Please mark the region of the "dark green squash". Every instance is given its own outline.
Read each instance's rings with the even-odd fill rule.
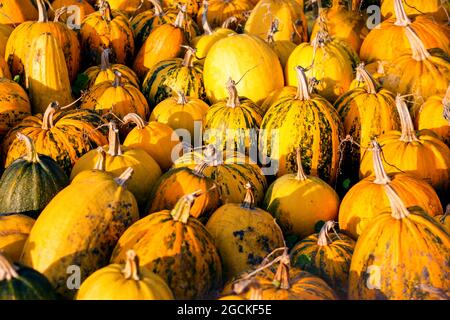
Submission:
[[[0,300],[53,300],[57,299],[57,295],[49,280],[42,274],[35,270],[16,263],[12,263],[4,256],[0,254]]]
[[[33,142],[29,137],[21,133],[17,133],[17,137],[26,144],[26,154],[9,165],[1,177],[0,182],[0,214],[20,213],[31,217],[36,218],[54,196],[63,188],[68,185],[69,181],[68,177],[53,159],[45,155],[37,153]]]

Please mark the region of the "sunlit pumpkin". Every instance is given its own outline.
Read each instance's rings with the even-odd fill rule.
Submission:
[[[19,261],[25,242],[34,224],[35,220],[25,215],[17,214],[13,214],[11,215],[0,215],[0,252],[6,256],[13,261]]]
[[[23,119],[31,114],[31,105],[27,94],[23,88],[20,85],[13,81],[5,78],[0,78],[0,137],[6,134],[8,130],[17,124]]]
[[[271,24],[269,32],[268,32],[266,40],[269,45],[276,53],[280,60],[282,68],[285,68],[288,59],[291,54],[295,49],[297,45],[293,42],[289,40],[275,40],[274,36],[279,30],[279,19],[274,19]]]
[[[204,21],[205,17],[209,22],[212,28],[217,28],[221,27],[226,20],[231,17],[238,19],[244,18],[244,13],[250,11],[254,8],[250,1],[246,0],[203,0],[203,3],[198,12],[197,17],[197,21],[198,25],[204,25]]]
[[[436,0],[404,0],[402,1],[406,14],[409,16],[419,16],[424,14],[433,16],[435,18],[444,23],[448,23],[449,18],[448,14],[450,10],[450,4],[448,1]],[[395,5],[394,7],[395,0],[381,0],[381,15],[385,18],[396,17]]]
[[[34,6],[32,0],[9,0],[2,2],[0,9],[0,24],[7,25],[14,28],[22,23],[26,21],[35,21],[38,17],[38,12]]]
[[[152,7],[152,2],[147,0],[106,0],[110,3],[111,9],[120,11],[125,13],[128,17],[132,17],[138,14],[143,11],[148,10]]]

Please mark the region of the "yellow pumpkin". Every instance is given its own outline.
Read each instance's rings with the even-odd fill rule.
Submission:
[[[74,29],[79,29],[83,20],[89,15],[95,12],[95,10],[91,4],[86,0],[54,0],[52,3],[52,7],[55,13],[50,15],[51,19],[53,15],[58,15],[59,20],[71,24]]]
[[[279,32],[279,20],[275,18],[272,22],[270,29],[267,35],[267,39],[266,40],[269,45],[276,53],[280,60],[282,68],[285,68],[287,61],[289,57],[296,47],[297,45],[293,42],[289,40],[275,40],[274,37],[277,32]]]
[[[0,252],[5,255],[10,259],[15,262],[19,261],[24,245],[35,222],[35,220],[25,215],[19,214],[14,214],[10,215],[0,215]]]
[[[132,123],[136,125],[127,135],[123,143],[124,147],[142,149],[148,153],[158,164],[163,171],[167,171],[172,166],[176,149],[180,142],[178,135],[174,132],[172,128],[165,124],[155,121],[151,121],[147,123],[137,114],[129,113],[123,119],[125,124]]]
[[[70,185],[58,193],[50,202],[40,215],[33,227],[22,253],[21,262],[27,266],[34,268],[45,275],[61,295],[71,299],[76,292],[68,286],[72,274],[69,272],[74,265],[78,266],[82,281],[92,273],[107,264],[113,248],[120,236],[128,226],[138,219],[139,214],[136,201],[132,193],[124,187],[134,170],[128,167],[119,177],[114,178],[108,173],[95,170],[74,179]]]
[[[9,130],[27,116],[31,114],[31,108],[28,96],[24,89],[20,85],[13,81],[5,78],[0,78],[0,137],[6,134]]]
[[[110,3],[111,9],[120,11],[125,13],[127,16],[132,17],[139,13],[143,11],[148,10],[152,7],[152,3],[150,1],[144,0],[106,0]]]
[[[126,261],[124,265],[118,264],[111,264],[94,272],[82,283],[76,296],[76,300],[174,300],[173,295],[170,289],[161,277],[160,277],[146,268],[140,267],[138,257],[133,250],[129,250],[126,254]]]
[[[207,96],[210,102],[214,103],[227,98],[228,93],[224,85],[230,77],[238,80],[237,89],[240,95],[252,100],[258,105],[274,90],[280,88],[284,85],[283,72],[278,57],[268,44],[259,37],[247,34],[233,34],[218,41],[211,47],[205,60],[203,76]]]
[[[5,53],[6,49],[7,41],[14,28],[10,27],[9,25],[3,24],[0,23],[0,56],[1,58],[5,57]]]
[[[448,13],[450,10],[450,4],[448,1],[436,0],[402,0],[406,14],[410,16],[430,15],[444,23],[448,23],[449,18]],[[381,0],[381,14],[385,19],[395,17],[396,13],[394,4],[395,0]]]
[[[275,90],[265,99],[260,108],[264,115],[265,115],[272,105],[276,104],[279,101],[286,97],[290,96],[294,96],[297,92],[297,87],[291,86],[286,86],[279,89]]]
[[[32,21],[38,19],[38,12],[34,6],[32,0],[9,0],[2,2],[0,9],[0,24],[7,25],[11,27],[15,27],[26,21]]]
[[[390,168],[382,162],[382,152],[380,144],[374,140],[371,147],[373,168],[374,175],[373,175],[362,180],[355,185],[347,192],[342,201],[339,210],[339,228],[356,240],[370,224],[371,220],[390,207],[390,203],[384,187],[387,183],[395,190],[406,206],[419,206],[432,216],[442,215],[443,210],[438,196],[432,187],[424,181],[414,176],[402,173],[387,173],[385,168]]]
[[[438,215],[434,217],[436,221],[437,221],[440,223],[446,228],[447,232],[450,232],[450,218],[449,220],[450,214],[450,204],[447,204],[446,210],[444,214],[442,215]]]
[[[204,22],[206,18],[210,23],[212,28],[217,28],[223,25],[223,24],[228,18],[233,17],[237,19],[241,19],[244,18],[246,12],[253,10],[253,5],[247,0],[203,0],[203,4],[200,8],[197,15],[197,21],[198,25],[203,25],[204,30],[206,32]]]

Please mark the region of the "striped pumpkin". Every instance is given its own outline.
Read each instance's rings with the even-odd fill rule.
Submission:
[[[203,69],[201,65],[194,62],[195,50],[189,46],[183,59],[177,58],[161,61],[151,68],[147,74],[143,83],[142,91],[151,106],[154,106],[167,98],[174,96],[178,92],[183,92],[185,96],[193,98],[206,99],[206,94],[203,82]]]
[[[272,164],[277,171],[272,173],[279,176],[296,171],[296,150],[299,146],[302,151],[302,163],[306,173],[319,177],[330,184],[336,180],[339,158],[339,146],[343,131],[339,116],[333,106],[319,95],[310,95],[306,75],[302,67],[297,65],[296,70],[299,84],[296,95],[287,95],[282,97],[273,104],[264,116],[259,137],[260,150],[264,156],[271,158]]]
[[[443,225],[450,234],[450,204],[447,204],[446,210],[444,214],[442,215],[438,215],[434,217],[436,221],[437,221]]]
[[[240,98],[237,91],[235,81],[230,78],[226,84],[229,95],[228,100],[218,102],[211,106],[206,114],[204,138],[204,143],[214,145],[217,149],[237,151],[243,154],[249,154],[251,147],[257,147],[257,130],[259,129],[262,119],[262,113],[259,108],[252,100],[245,98]]]
[[[79,110],[63,111],[57,112],[58,106],[55,104],[51,104],[43,115],[39,114],[27,117],[10,131],[3,142],[3,150],[6,157],[5,166],[9,166],[14,161],[26,153],[26,146],[17,138],[16,134],[20,132],[32,139],[39,154],[50,156],[69,175],[73,165],[77,159],[90,150],[94,149],[107,143],[105,128],[98,128],[106,122],[96,113],[88,110]]]
[[[5,78],[0,78],[0,138],[4,135],[13,127],[23,119],[31,114],[31,107],[29,99],[26,92],[20,85],[13,81]]]
[[[144,0],[108,0],[109,3],[112,9],[120,11],[127,15],[128,17],[132,17],[141,12],[145,10],[147,10],[151,8],[152,4],[150,1]]]
[[[124,263],[127,251],[133,249],[140,258],[140,265],[151,270],[165,280],[173,292],[175,299],[198,299],[204,297],[213,290],[217,289],[221,284],[222,269],[220,258],[211,237],[203,225],[195,218],[190,215],[190,211],[195,195],[189,194],[180,198],[176,205],[171,211],[166,210],[152,214],[138,221],[126,230],[120,238],[112,255],[111,263]]]
[[[223,25],[226,20],[231,17],[238,19],[242,19],[245,17],[245,13],[250,11],[254,8],[251,2],[247,0],[229,0],[225,1],[221,0],[208,0],[203,2],[203,4],[200,8],[197,15],[197,21],[198,25],[203,25],[204,19],[204,15],[209,22],[212,28],[217,28]]]
[[[352,256],[355,245],[355,241],[346,235],[341,233],[337,233],[334,229],[335,222],[327,220],[319,232],[309,236],[298,243],[291,249],[290,253],[293,266],[317,276],[325,280],[336,292],[340,297],[345,299],[347,296],[348,280]]]
[[[35,222],[35,220],[25,215],[17,214],[10,215],[0,215],[0,252],[9,258],[13,261],[19,261],[24,245],[33,226]]]
[[[197,0],[163,0],[163,7],[167,10],[176,10],[176,9],[181,7],[188,15],[195,16],[197,13],[199,9],[199,1]]]

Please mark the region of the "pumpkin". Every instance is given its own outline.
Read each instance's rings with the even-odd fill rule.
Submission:
[[[109,172],[115,177],[119,177],[126,168],[131,167],[135,173],[130,179],[127,185],[128,189],[134,194],[139,205],[142,206],[146,201],[153,186],[161,175],[161,170],[155,160],[142,149],[129,149],[120,145],[119,132],[115,122],[109,122],[109,145],[104,147],[105,154],[96,150],[92,150],[85,154],[76,162],[72,170],[70,177],[72,181],[81,171],[89,170],[95,167],[97,162],[104,156],[105,167],[105,171]]]
[[[434,134],[430,134],[426,130],[415,132],[411,118],[405,100],[398,94],[396,100],[397,107],[401,122],[401,131],[392,131],[380,136],[377,141],[383,146],[383,163],[387,173],[402,172],[414,175],[428,182],[435,188],[439,195],[446,199],[450,189],[450,149],[439,139]],[[374,167],[372,157],[366,152],[362,157],[360,169],[360,177],[366,177],[374,173],[373,169]]]
[[[319,177],[329,183],[333,183],[336,178],[339,159],[339,146],[342,135],[342,125],[337,112],[330,103],[320,96],[310,95],[305,70],[298,65],[295,69],[297,73],[299,83],[297,93],[283,96],[272,105],[263,118],[259,138],[260,151],[264,157],[269,157],[276,172],[271,173],[279,177],[287,173],[295,172],[296,150],[299,146],[302,151],[301,159],[306,173]]]
[[[354,141],[364,148],[370,146],[370,142],[372,138],[380,135],[392,130],[398,130],[400,127],[400,121],[397,113],[394,95],[389,91],[379,87],[369,72],[365,69],[364,64],[360,64],[357,68],[357,77],[360,77],[365,86],[353,89],[345,93],[337,99],[334,105],[343,121],[344,133],[351,136]],[[352,168],[358,168],[361,155],[359,148],[352,148],[350,158]]]
[[[447,292],[450,285],[447,264],[450,258],[450,237],[448,231],[420,207],[411,207],[407,209],[397,194],[390,185],[386,183],[384,187],[392,207],[372,219],[357,241],[352,260],[349,279],[349,299],[375,299],[410,300],[437,299],[436,295],[428,290],[430,287]]]
[[[166,9],[172,9],[174,10],[181,7],[188,14],[192,16],[196,15],[199,9],[199,2],[196,0],[163,0],[163,7]]]
[[[316,92],[331,102],[334,102],[339,96],[348,91],[353,78],[353,68],[359,62],[357,55],[350,46],[340,40],[331,38],[327,32],[323,31],[318,33],[311,43],[303,43],[296,47],[289,57],[286,64],[285,71],[287,85],[292,86],[297,86],[297,77],[295,67],[300,66],[306,69],[306,73],[309,78],[314,78],[319,81],[315,88]]]
[[[140,85],[139,80],[135,73],[132,69],[124,65],[120,64],[110,64],[109,57],[110,53],[110,49],[104,49],[101,56],[101,66],[93,66],[84,71],[84,73],[88,78],[88,87],[90,88],[98,84],[109,81],[114,81],[115,77],[116,77],[115,72],[119,72],[121,75],[121,81],[124,83],[130,83],[139,89]]]
[[[8,257],[13,261],[18,261],[22,252],[25,242],[34,224],[35,220],[27,216],[19,214],[14,214],[10,215],[0,215],[0,252]]]
[[[267,255],[277,248],[282,247],[284,242],[282,232],[274,221],[273,217],[267,212],[256,207],[251,184],[247,183],[245,187],[247,190],[242,203],[229,203],[222,206],[216,210],[206,224],[206,228],[211,235],[222,259],[223,272],[224,280],[229,280],[248,270],[256,268],[263,260]]]
[[[403,0],[402,2],[405,12],[409,16],[418,16],[426,14],[432,16],[440,21],[447,23],[448,21],[448,12],[450,9],[450,5],[448,1],[434,0]],[[395,0],[382,0],[381,3],[381,13],[384,18],[388,18],[396,16],[395,5],[394,7]]]
[[[205,118],[209,108],[208,104],[197,98],[186,97],[183,92],[179,91],[177,97],[168,98],[160,102],[153,110],[150,117],[150,121],[157,121],[168,125],[181,137],[183,142],[192,143],[201,135],[201,131],[204,126]]]
[[[5,57],[5,53],[7,41],[10,35],[14,29],[10,26],[5,24],[1,24],[0,22],[0,56],[1,58]],[[0,15],[1,17],[1,12]]]
[[[11,79],[11,74],[9,70],[9,68],[6,62],[2,56],[0,56],[0,78],[4,78]]]
[[[15,82],[5,78],[0,78],[0,138],[4,135],[13,127],[21,121],[22,119],[31,114],[31,108],[28,96],[24,89],[20,85]]]
[[[139,261],[137,256],[133,250],[129,250],[126,254],[126,260],[125,265],[115,264],[111,264],[98,270],[89,276],[81,285],[76,297],[77,300],[174,300],[173,295],[170,289],[164,281],[157,275],[146,268],[139,267]]]
[[[203,171],[204,175],[214,180],[220,189],[221,199],[224,204],[229,203],[240,203],[242,200],[242,194],[246,193],[245,185],[248,181],[254,187],[253,191],[256,205],[260,205],[264,197],[264,193],[267,187],[267,182],[264,174],[257,164],[248,157],[239,153],[227,152],[225,153],[218,150],[212,145],[208,145],[204,151],[188,152],[174,162],[174,167],[188,167],[192,169],[205,160],[209,164]]]
[[[150,105],[154,106],[167,98],[172,97],[177,92],[182,91],[186,97],[197,98],[204,100],[206,97],[205,89],[203,83],[203,70],[202,66],[194,61],[195,49],[187,47],[185,55],[183,59],[179,58],[175,58],[162,61],[153,66],[149,71],[144,79],[142,92],[146,97]]]
[[[83,60],[86,66],[98,65],[101,61],[101,56],[103,49],[109,48],[111,51],[111,61],[120,64],[130,64],[134,55],[134,40],[133,33],[128,20],[124,14],[118,11],[112,11],[108,1],[102,1],[98,11],[86,17],[81,24],[80,35]]]
[[[229,95],[227,100],[216,103],[210,107],[206,115],[205,125],[204,140],[206,144],[211,144],[219,149],[231,151],[237,151],[243,154],[250,154],[250,148],[257,148],[257,130],[259,129],[262,119],[262,113],[257,105],[249,99],[239,97],[235,81],[230,78],[226,84]]]
[[[26,21],[32,21],[38,19],[38,12],[34,6],[31,0],[10,0],[3,2],[0,8],[0,24],[7,25],[15,28],[17,26]]]
[[[436,221],[437,221],[442,224],[446,228],[447,232],[450,232],[450,218],[449,220],[450,214],[450,204],[447,204],[446,210],[444,214],[442,215],[438,215],[434,217]]]
[[[87,16],[95,12],[95,10],[89,2],[85,0],[54,0],[52,3],[52,7],[55,12],[55,15],[59,14],[58,10],[64,9],[59,17],[61,21],[71,24],[74,29],[80,29],[81,23]]]
[[[290,96],[295,96],[296,93],[298,89],[296,87],[290,86],[286,86],[279,89],[275,90],[265,99],[260,108],[260,109],[263,113],[265,115],[272,105],[275,104],[282,98]]]
[[[297,243],[291,250],[290,254],[292,265],[319,277],[325,280],[330,286],[340,297],[345,299],[347,295],[349,271],[353,252],[355,245],[355,241],[346,235],[335,231],[334,226],[336,223],[332,221],[327,221],[323,226],[319,232],[311,235]],[[333,233],[329,232],[333,229]]]
[[[213,104],[228,97],[228,93],[223,84],[230,78],[235,79],[239,79],[237,89],[241,96],[243,96],[259,104],[274,90],[282,87],[284,83],[282,68],[276,53],[259,37],[247,34],[233,34],[218,41],[211,47],[205,60],[203,73],[206,92],[208,98]]]
[[[319,31],[325,28],[330,35],[330,36],[343,41],[350,45],[355,52],[359,52],[363,39],[367,35],[368,31],[365,18],[359,11],[353,10],[348,10],[345,4],[342,0],[332,0],[332,7],[325,9],[319,8],[319,16],[316,21],[311,32],[311,37],[313,40]]]
[[[148,153],[158,164],[163,171],[167,171],[173,164],[173,152],[179,144],[179,137],[169,126],[159,122],[153,121],[146,123],[139,115],[131,113],[127,115],[123,119],[125,123],[132,123],[136,125],[127,135],[123,143],[124,147],[142,149]]]
[[[251,12],[245,25],[245,32],[251,34],[264,38],[269,30],[272,21],[271,19],[277,18],[279,21],[279,32],[274,35],[274,40],[288,40],[297,44],[308,41],[307,27],[307,23],[302,6],[297,1],[279,0],[261,0],[256,5]]]
[[[217,28],[223,25],[224,22],[229,18],[233,17],[237,19],[241,19],[244,18],[246,12],[250,11],[254,8],[250,1],[246,0],[204,0],[202,5],[199,10],[197,16],[197,21],[198,25],[204,25],[205,17],[210,23],[212,28]]]
[[[335,191],[325,182],[318,177],[305,175],[302,166],[300,149],[297,149],[296,155],[298,168],[296,174],[292,173],[283,175],[272,183],[266,193],[262,207],[273,215],[277,220],[283,230],[284,234],[293,235],[303,238],[314,233],[314,229],[317,222],[332,220],[337,218],[339,205],[339,198]]]
[[[289,57],[292,52],[296,48],[296,44],[289,40],[274,40],[275,33],[279,32],[279,20],[275,18],[272,22],[269,32],[268,32],[266,41],[269,45],[276,53],[279,58],[282,68],[285,68],[287,61]]]
[[[70,104],[74,100],[72,96],[69,76],[64,57],[64,52],[60,47],[55,37],[50,33],[45,33],[36,37],[32,42],[25,66],[26,80],[26,86],[28,90],[32,107],[33,114],[40,113],[44,113],[47,107],[51,102],[56,101],[63,106]]]
[[[69,183],[67,176],[54,160],[47,156],[43,155],[39,155],[36,151],[33,141],[22,133],[18,132],[18,139],[22,141],[26,146],[27,152],[23,157],[14,161],[11,165],[7,167],[0,180],[0,214],[13,213],[22,213],[35,219],[55,195]]]
[[[126,189],[126,184],[134,170],[128,167],[119,177],[114,178],[108,173],[97,170],[92,171],[73,180],[71,184],[58,193],[50,202],[42,212],[35,224],[24,247],[21,262],[41,272],[46,276],[61,295],[70,298],[76,293],[67,286],[67,281],[70,276],[67,272],[69,265],[79,265],[81,281],[92,273],[107,264],[113,248],[120,236],[128,226],[138,219],[139,214],[136,201],[132,193]]]
[[[104,114],[111,112],[120,118],[122,118],[129,113],[136,113],[143,118],[147,118],[149,111],[149,107],[144,95],[140,92],[139,88],[135,87],[132,83],[122,81],[122,75],[117,69],[114,73],[115,77],[113,81],[105,81],[92,87],[89,91],[83,98],[81,106],[82,109],[97,110]]]
[[[43,0],[36,0],[39,12],[39,17],[38,21],[30,21],[20,24],[11,34],[6,45],[5,56],[10,68],[11,73],[15,76],[19,75],[23,84],[26,77],[25,72],[25,67],[33,40],[43,33],[51,33],[56,39],[61,49],[63,50],[69,76],[70,81],[74,81],[78,74],[80,59],[80,46],[75,32],[69,29],[67,25],[61,22],[55,21],[49,21]]]
[[[140,265],[151,270],[164,279],[173,292],[175,299],[198,299],[204,297],[213,290],[218,289],[221,283],[222,272],[221,261],[211,237],[203,225],[195,218],[190,215],[190,209],[197,194],[189,194],[180,198],[176,205],[171,211],[165,210],[149,215],[133,224],[120,238],[110,260],[114,263],[120,263],[124,261],[128,250],[133,249],[140,258]]]
[[[103,129],[98,127],[106,123],[98,114],[88,110],[83,110],[57,111],[59,107],[56,103],[49,105],[44,115],[39,114],[25,118],[8,133],[3,143],[3,150],[6,157],[5,166],[9,166],[14,161],[22,156],[26,152],[26,148],[20,140],[18,140],[16,135],[19,131],[33,140],[37,153],[49,156],[56,161],[61,168],[69,175],[73,165],[77,159],[90,150],[106,144],[107,140]]]
[[[39,272],[33,269],[18,263],[12,263],[4,256],[0,253],[0,300],[57,300],[57,295],[51,284],[47,278]]]
[[[142,0],[108,0],[109,3],[111,7],[111,9],[115,10],[120,11],[126,14],[127,16],[132,17],[141,12],[150,9],[152,5],[152,1]]]
[[[450,53],[450,46],[448,36],[448,29],[440,25],[428,17],[423,15],[410,19],[407,15],[402,0],[394,0],[393,8],[395,8],[397,18],[391,18],[382,22],[382,23],[370,31],[362,44],[360,53],[361,59],[367,62],[372,62],[378,60],[392,61],[406,52],[410,52],[416,50],[409,39],[406,29],[412,29],[422,41],[425,49],[440,48],[448,54]]]
[[[445,95],[437,95],[431,96],[421,105],[417,104],[413,106],[412,113],[414,116],[415,127],[419,130],[428,129],[435,133],[450,147],[450,86]]]
[[[371,147],[373,168],[374,175],[366,178],[360,181],[349,190],[343,199],[339,211],[339,223],[340,229],[355,239],[359,237],[367,226],[369,226],[372,219],[377,216],[390,206],[389,200],[385,191],[384,185],[388,184],[395,190],[406,206],[420,206],[432,216],[441,215],[443,210],[437,194],[429,184],[422,180],[410,175],[402,173],[392,173],[388,174],[386,171],[387,166],[383,164],[382,155],[385,151],[381,149],[380,143],[374,140]]]

